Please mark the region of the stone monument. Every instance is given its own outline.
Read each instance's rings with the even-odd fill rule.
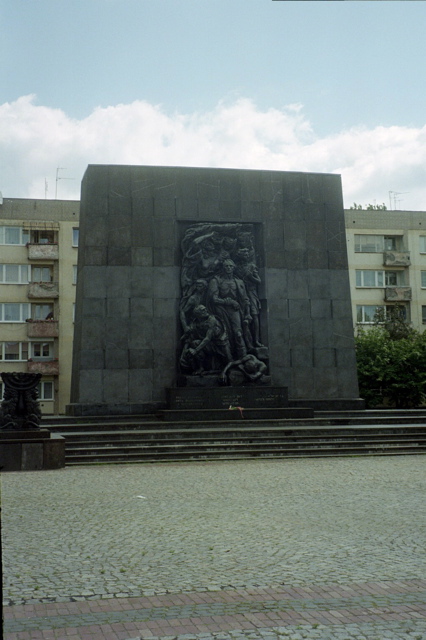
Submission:
[[[48,430],[39,426],[42,416],[39,404],[37,387],[42,375],[38,373],[10,372],[0,374],[5,387],[4,395],[0,408],[0,470],[5,471],[52,469],[58,469],[65,466],[65,439],[57,434],[50,434]]]
[[[71,399],[68,412],[75,415],[151,412],[164,406],[174,389],[187,389],[190,396],[202,389],[206,395],[221,387],[256,389],[262,398],[285,387],[292,406],[320,408],[363,408],[358,396],[341,184],[338,175],[249,170],[89,165],[82,182],[80,236]]]

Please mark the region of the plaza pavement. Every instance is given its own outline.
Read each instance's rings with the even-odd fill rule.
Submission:
[[[4,640],[128,640],[132,639],[227,640],[404,640],[426,640],[426,456],[387,456],[321,459],[231,461],[221,462],[72,467],[56,471],[7,473],[2,474],[2,513]]]

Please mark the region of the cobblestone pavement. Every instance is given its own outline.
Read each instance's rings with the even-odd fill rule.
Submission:
[[[59,639],[130,640],[138,638],[193,640],[297,640],[426,639],[426,511],[424,507],[426,458],[421,456],[378,457],[77,467],[56,471],[2,474],[3,593],[6,640]]]

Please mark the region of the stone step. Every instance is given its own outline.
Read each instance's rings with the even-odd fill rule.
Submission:
[[[282,420],[305,419],[314,419],[314,409],[304,408],[252,408],[230,407],[221,409],[201,409],[193,410],[185,409],[181,410],[177,409],[165,410],[159,412],[159,417],[163,420],[169,422],[180,422],[184,421],[201,422],[206,421],[253,420],[266,420],[275,419]]]
[[[422,447],[406,445],[387,447],[379,444],[375,446],[362,447],[358,446],[336,447],[332,445],[322,447],[290,449],[276,446],[262,447],[247,447],[239,448],[226,446],[222,448],[214,447],[172,448],[168,450],[149,447],[145,451],[135,447],[132,451],[104,451],[87,453],[83,454],[67,455],[66,464],[108,463],[127,462],[161,462],[185,460],[204,460],[262,458],[318,457],[366,455],[391,455],[426,454],[426,446]]]

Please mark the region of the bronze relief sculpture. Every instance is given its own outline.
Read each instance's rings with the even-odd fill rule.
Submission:
[[[267,384],[271,381],[267,373],[268,351],[261,341],[259,286],[261,282],[256,256],[253,225],[233,223],[199,223],[188,228],[182,240],[181,296],[179,313],[182,330],[182,348],[179,361],[181,374],[187,378],[208,378],[211,384]]]

